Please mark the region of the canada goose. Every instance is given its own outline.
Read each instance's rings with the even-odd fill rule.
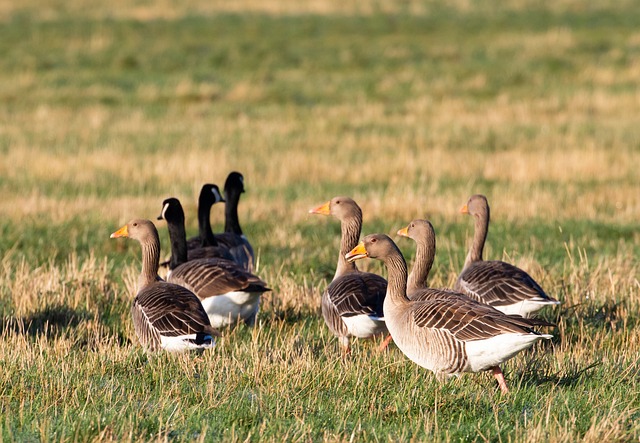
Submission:
[[[228,246],[232,251],[237,249],[236,255],[243,260],[243,264],[247,270],[253,271],[255,264],[255,257],[253,248],[240,226],[238,214],[238,206],[241,194],[245,192],[243,175],[235,170],[228,174],[224,187],[224,192],[226,201],[225,206],[225,229],[224,233],[216,234],[216,238],[220,244]]]
[[[138,281],[138,291],[131,308],[134,328],[140,342],[145,349],[152,352],[161,349],[169,351],[184,351],[190,349],[212,348],[215,344],[213,337],[220,335],[211,325],[208,317],[199,299],[190,291],[181,286],[163,281],[157,274],[160,254],[160,243],[157,230],[151,221],[142,219],[134,219],[112,234],[110,238],[128,237],[138,241],[142,248],[142,268]]]
[[[333,279],[322,295],[321,304],[323,318],[333,334],[338,337],[340,343],[346,353],[350,353],[350,337],[369,338],[387,333],[387,329],[384,321],[383,306],[387,285],[386,279],[371,273],[359,271],[354,263],[348,262],[344,255],[357,245],[361,231],[362,219],[362,213],[360,208],[353,199],[346,197],[336,197],[331,200],[309,211],[313,214],[332,215],[340,220],[342,234],[337,266]],[[388,344],[390,338],[382,343],[381,350]]]
[[[227,249],[235,261],[240,264],[247,270],[252,272],[254,267],[254,256],[253,249],[243,233],[238,220],[237,209],[240,196],[244,191],[242,175],[233,171],[226,180],[224,191],[227,199],[222,197],[217,186],[212,184],[204,184],[199,197],[198,208],[198,215],[199,235],[188,240],[188,249],[194,249],[204,246],[218,246]],[[211,227],[210,214],[212,206],[219,202],[225,202],[225,229],[231,229],[227,232],[214,234]]]
[[[478,311],[479,304],[466,303],[462,298],[453,298],[411,301],[406,295],[407,283],[407,265],[399,249],[389,237],[383,234],[373,234],[367,236],[346,255],[347,260],[353,261],[367,257],[383,261],[388,271],[388,288],[384,304],[385,320],[396,345],[413,362],[438,374],[455,375],[466,372],[492,371],[503,393],[509,392],[499,365],[511,358],[521,351],[528,348],[541,339],[551,339],[552,335],[536,333],[532,328],[534,323],[529,319],[516,316],[509,316],[489,307],[486,311]]]
[[[483,261],[482,254],[488,231],[490,212],[486,197],[482,195],[473,195],[461,209],[461,213],[473,215],[475,230],[472,245],[466,258],[464,266],[453,288],[463,293],[508,314],[517,314],[527,317],[546,306],[561,304],[558,300],[548,296],[533,278],[523,270],[503,261]]]
[[[161,215],[157,218],[166,220],[171,240],[172,250],[167,280],[185,287],[193,291],[201,301],[213,327],[234,326],[240,321],[244,321],[247,325],[254,326],[258,311],[261,294],[270,290],[260,278],[247,271],[238,264],[228,260],[212,258],[204,259],[186,260],[186,236],[184,224],[184,212],[179,201],[173,197],[163,201]]]

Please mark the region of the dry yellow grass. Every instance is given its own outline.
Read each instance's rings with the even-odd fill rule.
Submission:
[[[0,1],[0,23],[22,36],[0,31],[17,49],[1,45],[8,61],[0,72],[0,216],[0,308],[3,312],[0,345],[0,410],[10,411],[0,425],[0,439],[123,441],[394,441],[635,441],[640,436],[638,390],[640,331],[639,233],[635,227],[640,217],[637,80],[640,66],[635,59],[640,35],[622,19],[637,8],[632,0],[616,4],[562,0],[545,6],[531,0],[510,0],[500,5],[522,23],[536,10],[553,23],[512,29],[478,25],[495,5],[459,0],[444,5],[434,1],[210,1]],[[554,341],[517,357],[505,366],[514,395],[494,396],[489,376],[469,375],[442,385],[396,351],[376,355],[373,343],[357,343],[351,360],[341,360],[336,343],[318,317],[319,297],[333,271],[339,241],[337,221],[309,216],[308,209],[336,195],[351,195],[363,206],[365,234],[375,229],[392,233],[417,216],[433,218],[438,238],[438,261],[430,281],[435,287],[453,284],[471,237],[472,221],[457,212],[470,194],[488,193],[493,215],[485,257],[503,258],[527,270],[552,295],[564,301],[562,307],[543,314],[556,324]],[[190,234],[195,231],[196,197],[203,182],[222,183],[230,169],[243,172],[247,188],[240,205],[241,221],[259,256],[258,272],[275,291],[264,297],[258,327],[227,332],[214,351],[195,359],[190,356],[145,357],[137,343],[128,314],[140,265],[138,244],[108,240],[109,233],[133,217],[156,218],[162,199],[173,195],[183,200]],[[192,59],[217,55],[215,44],[190,35],[191,26],[222,26],[221,15],[240,19],[235,39],[244,43],[244,31],[264,26],[265,59],[294,48],[281,66],[255,65],[241,56],[220,64]],[[473,35],[461,27],[453,39],[426,32],[415,48],[392,18],[440,16],[445,21],[457,16],[478,26]],[[604,39],[597,11],[620,25]],[[140,46],[133,44],[140,26],[154,36]],[[309,41],[304,21],[328,34]],[[52,38],[53,61],[35,49]],[[254,49],[229,38],[230,52]],[[217,231],[222,221],[222,207],[211,212]],[[20,20],[28,22],[31,38],[23,41]],[[167,252],[166,226],[157,223]],[[165,54],[181,69],[166,69]],[[335,38],[345,46],[326,53]],[[380,271],[380,265],[366,261],[361,267]],[[413,251],[413,244],[398,240],[404,251]],[[357,35],[362,24],[372,36]],[[349,28],[348,18],[364,20]],[[346,29],[354,35],[328,35]]]

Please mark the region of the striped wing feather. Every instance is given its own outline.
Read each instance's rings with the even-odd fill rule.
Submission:
[[[438,330],[447,331],[460,341],[469,341],[485,339],[507,333],[525,334],[534,332],[531,328],[534,323],[517,315],[509,316],[501,313],[490,307],[486,307],[476,303],[469,303],[462,299],[445,298],[416,302],[413,311],[413,317],[417,327]]]
[[[471,302],[477,302],[476,300],[462,293],[446,288],[420,288],[408,294],[409,300],[422,301],[435,300],[448,299],[452,297],[457,298]]]
[[[270,291],[265,282],[255,275],[243,269],[236,263],[220,259],[198,259],[184,263],[173,270],[168,281],[188,287],[201,298],[240,291],[249,292],[263,292]]]
[[[510,305],[525,300],[553,301],[535,281],[532,277],[524,271],[510,264],[500,261],[481,261],[472,264],[461,274],[456,284],[456,289],[460,290],[481,302],[495,306]]]
[[[363,272],[353,272],[341,276],[331,282],[326,291],[328,301],[335,309],[337,315],[342,316],[370,315],[372,316],[383,317],[383,306],[387,285],[387,281],[383,278],[375,274]]]
[[[153,351],[159,349],[160,343],[160,336],[178,336],[190,334],[204,333],[214,335],[219,335],[211,326],[207,315],[197,297],[190,291],[180,286],[164,282],[157,282],[143,288],[135,298],[132,307],[132,312],[134,328],[142,344]]]

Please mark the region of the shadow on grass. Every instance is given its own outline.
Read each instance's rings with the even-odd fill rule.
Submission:
[[[130,339],[121,331],[104,322],[100,322],[104,328],[96,330],[91,326],[84,326],[94,321],[94,315],[84,309],[73,309],[64,305],[47,306],[24,317],[5,317],[0,319],[0,331],[4,334],[10,333],[22,335],[32,338],[43,337],[48,340],[60,338],[72,338],[74,349],[93,350],[98,349],[98,341],[107,340],[121,346],[130,345]]]
[[[618,301],[608,300],[603,303],[596,304],[588,301],[563,308],[558,315],[570,322],[581,320],[585,325],[595,329],[615,329],[620,326],[625,320],[627,323],[627,327],[630,325],[634,326],[638,324],[639,317],[635,315],[628,315],[634,312],[626,300]]]
[[[67,306],[61,305],[56,305],[52,306],[48,306],[27,316],[19,318],[11,317],[5,317],[0,320],[1,331],[5,331],[32,336],[43,336],[50,338],[58,337],[66,333],[70,329],[75,328],[82,322],[88,321],[93,319],[93,315],[84,309],[73,309]]]
[[[560,387],[569,387],[584,383],[585,378],[592,376],[591,370],[601,365],[601,362],[594,362],[583,366],[574,364],[564,370],[551,374],[543,368],[533,366],[531,369],[523,373],[519,374],[520,383],[525,387],[537,386],[550,383]]]

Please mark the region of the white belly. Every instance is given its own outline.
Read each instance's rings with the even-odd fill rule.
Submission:
[[[197,334],[190,334],[186,335],[172,337],[166,336],[160,336],[161,343],[160,344],[161,348],[169,352],[181,352],[192,349],[209,348],[213,348],[215,343],[213,339],[210,345],[197,345],[194,343],[187,340],[195,340]]]
[[[341,317],[351,335],[358,338],[367,338],[387,332],[386,324],[383,318],[366,315],[355,315],[357,316],[345,317]]]
[[[203,306],[214,328],[218,328],[236,324],[238,321],[246,319],[257,313],[259,307],[260,293],[236,292],[231,292],[223,295],[214,296],[201,300]]]
[[[465,369],[466,372],[475,372],[489,369],[502,363],[509,359],[521,351],[531,346],[538,340],[552,338],[552,335],[517,334],[505,334],[482,340],[478,340],[466,342],[465,347],[468,360],[468,365]]]

